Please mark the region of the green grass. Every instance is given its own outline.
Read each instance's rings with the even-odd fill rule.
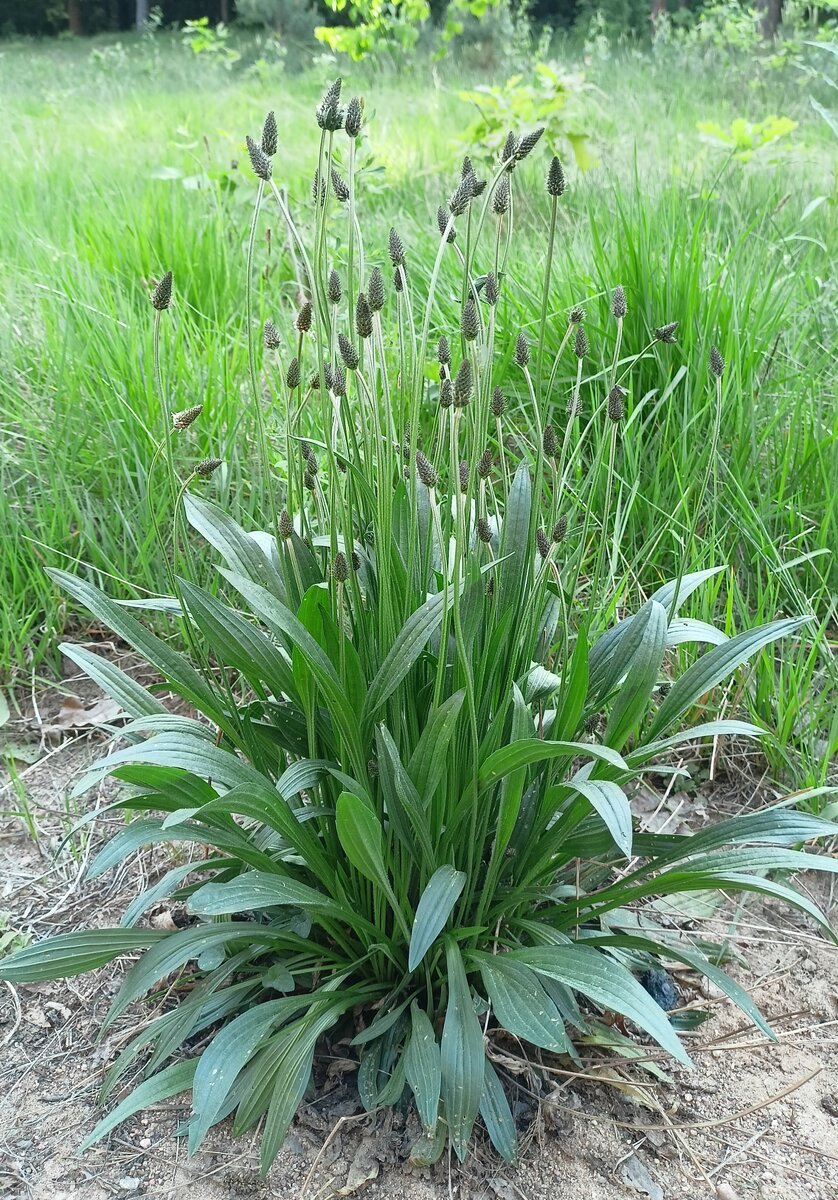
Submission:
[[[202,402],[207,409],[192,438],[196,458],[215,453],[226,462],[210,489],[244,519],[266,510],[266,481],[255,467],[255,426],[247,391],[243,263],[252,194],[243,140],[274,107],[281,127],[277,176],[302,224],[309,222],[308,189],[315,164],[307,130],[325,73],[275,77],[208,67],[166,38],[151,45],[126,39],[103,65],[91,58],[91,43],[1,47],[4,130],[0,143],[0,302],[9,319],[0,323],[0,635],[10,676],[55,668],[57,639],[72,614],[43,569],[89,563],[113,594],[128,596],[165,587],[165,574],[146,509],[146,473],[163,427],[152,384],[147,281],[172,268],[179,298],[165,349],[165,373],[174,409]],[[828,636],[762,654],[748,700],[754,717],[781,731],[772,766],[803,783],[822,783],[836,742],[835,683],[828,638],[838,575],[838,440],[836,424],[838,305],[827,264],[838,259],[834,147],[798,82],[783,112],[800,122],[787,147],[743,165],[698,140],[697,120],[763,119],[790,91],[774,78],[749,88],[746,70],[709,73],[702,67],[631,58],[594,64],[590,122],[602,166],[583,178],[573,171],[561,205],[552,301],[555,313],[584,302],[597,370],[597,332],[606,325],[609,290],[620,281],[629,297],[626,344],[639,347],[662,320],[679,320],[679,345],[652,348],[629,373],[629,418],[615,496],[626,521],[615,567],[629,597],[675,573],[689,527],[691,487],[704,475],[713,402],[705,365],[710,343],[717,342],[728,363],[718,473],[689,569],[725,562],[731,569],[708,599],[732,630],[785,613],[813,612]],[[387,230],[395,212],[416,279],[431,271],[437,208],[456,178],[458,140],[472,114],[455,96],[462,74],[420,66],[371,80],[353,67],[346,87],[375,95],[361,198],[369,262],[385,263]],[[297,290],[282,231],[267,209],[257,239],[257,313],[273,317],[287,336]],[[527,261],[516,263],[516,278],[531,281],[531,296],[516,294],[521,327],[537,329],[547,213],[542,157],[528,168],[531,201],[515,212]],[[456,329],[454,291],[437,305],[440,329]],[[570,383],[571,363],[558,379],[556,410],[562,412]],[[556,344],[565,325],[550,321],[547,336]]]

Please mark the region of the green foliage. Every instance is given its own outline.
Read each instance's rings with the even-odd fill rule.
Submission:
[[[197,427],[171,421],[160,354],[173,314],[156,294],[152,363],[166,424],[149,476],[150,500],[171,490],[178,499],[170,535],[154,520],[171,572],[171,594],[148,601],[183,633],[180,649],[84,578],[53,571],[53,583],[138,652],[196,717],[163,712],[158,697],[82,648],[73,659],[125,707],[124,746],[91,765],[74,790],[79,796],[108,776],[130,787],[113,802],[133,817],[88,868],[96,878],[148,844],[203,844],[210,857],[174,868],[132,903],[121,927],[69,933],[23,948],[0,962],[0,979],[25,982],[76,974],[140,949],[106,1017],[106,1027],[164,979],[187,970],[191,986],[122,1049],[103,1086],[103,1100],[142,1063],[143,1081],[88,1136],[89,1145],[139,1108],[191,1088],[190,1151],[228,1114],[238,1135],[262,1123],[262,1169],[271,1165],[307,1086],[319,1037],[349,1035],[359,1055],[358,1092],[369,1111],[413,1097],[424,1129],[411,1159],[432,1162],[446,1144],[465,1158],[478,1117],[501,1156],[514,1158],[516,1133],[504,1087],[485,1050],[503,1031],[549,1053],[597,1036],[600,1014],[617,1013],[680,1061],[688,1057],[667,1017],[634,975],[670,959],[704,972],[765,1029],[750,998],[713,961],[718,949],[694,937],[664,910],[663,899],[719,889],[780,897],[827,926],[815,904],[772,874],[838,867],[834,859],[794,849],[838,828],[782,804],[705,827],[688,836],[646,833],[632,818],[631,788],[649,772],[667,770],[670,750],[709,737],[761,738],[760,726],[715,715],[717,690],[779,640],[798,641],[807,619],[777,619],[730,636],[682,613],[719,572],[681,565],[677,578],[631,605],[619,566],[624,515],[617,495],[632,452],[642,454],[644,394],[631,381],[656,340],[629,345],[622,289],[588,330],[600,353],[580,348],[578,315],[558,311],[561,343],[547,354],[534,316],[521,336],[517,299],[527,294],[514,257],[515,211],[538,207],[519,162],[534,150],[533,133],[516,134],[481,186],[469,161],[452,185],[452,204],[423,271],[397,235],[388,242],[397,273],[381,307],[355,326],[356,298],[386,250],[364,241],[364,177],[343,134],[339,83],[318,108],[320,189],[300,225],[255,142],[249,154],[260,179],[247,255],[248,377],[271,487],[259,527],[247,530],[206,494],[219,475],[177,471]],[[258,359],[253,306],[255,231],[266,194],[297,253],[313,323]],[[691,553],[717,462],[725,389],[719,352],[695,386],[709,396],[706,464],[680,539]],[[142,914],[165,894],[186,903],[191,924],[172,932],[141,928]],[[477,336],[459,339],[438,300],[448,293],[477,312]],[[539,297],[545,314],[559,197],[542,195],[550,232]],[[331,189],[336,148],[347,160],[348,214]],[[492,395],[511,359],[518,377],[501,412]],[[334,263],[343,284],[340,302],[330,301],[327,282]],[[337,334],[359,360],[342,374]],[[211,1030],[200,1056],[183,1059],[198,1033]],[[499,215],[493,202],[500,184],[512,193]],[[444,332],[454,359],[432,351]]]
[[[221,21],[214,26],[210,25],[209,18],[205,16],[192,20],[185,20],[181,35],[185,44],[189,46],[192,52],[229,69],[240,59],[240,53],[228,44],[229,30]]]
[[[355,62],[384,53],[404,53],[416,44],[421,27],[430,19],[430,6],[427,0],[327,0],[328,5],[334,13],[347,12],[351,24],[336,26],[318,26],[314,31],[317,39],[336,52],[346,54]]]
[[[787,117],[770,116],[759,122],[754,123],[741,118],[734,119],[726,129],[716,121],[702,121],[698,123],[698,128],[704,140],[729,149],[735,159],[742,162],[749,162],[756,153],[760,153],[780,140],[786,138],[797,129],[797,123]]]
[[[554,153],[562,153],[568,142],[579,170],[586,171],[598,163],[589,146],[593,100],[592,91],[582,72],[566,72],[557,63],[537,62],[528,77],[518,73],[509,78],[504,85],[481,85],[473,89],[460,91],[459,97],[476,108],[479,114],[467,131],[465,144],[490,157],[498,157],[510,128],[537,124],[544,126],[547,143]]]

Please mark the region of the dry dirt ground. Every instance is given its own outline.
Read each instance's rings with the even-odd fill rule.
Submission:
[[[606,1200],[645,1197],[656,1200],[834,1200],[838,1197],[838,952],[802,918],[775,905],[751,904],[737,911],[735,945],[742,959],[734,972],[751,990],[778,1035],[771,1044],[719,995],[692,1001],[712,1010],[712,1018],[686,1038],[696,1064],[692,1073],[664,1064],[671,1082],[653,1085],[637,1068],[621,1068],[620,1088],[605,1080],[605,1059],[589,1058],[580,1079],[554,1064],[552,1075],[519,1074],[515,1110],[525,1134],[521,1162],[515,1169],[501,1165],[483,1148],[462,1170],[444,1160],[433,1172],[410,1173],[404,1165],[411,1133],[400,1116],[378,1121],[359,1111],[348,1079],[320,1064],[321,1089],[303,1109],[267,1179],[258,1177],[258,1147],[254,1140],[233,1141],[224,1125],[192,1161],[175,1134],[186,1105],[176,1100],[128,1122],[80,1158],[75,1149],[97,1119],[96,1096],[103,1075],[119,1047],[149,1014],[141,1008],[97,1043],[97,1029],[123,973],[119,965],[73,981],[0,989],[0,1196],[5,1200],[93,1200],[137,1196],[176,1200],[318,1200],[337,1195],[367,1195],[378,1200],[432,1200],[452,1196],[483,1200]],[[160,849],[133,858],[112,876],[86,885],[80,876],[90,855],[120,824],[122,817],[104,817],[56,858],[54,853],[79,812],[67,791],[82,765],[103,748],[101,734],[58,730],[41,745],[41,760],[22,771],[17,787],[0,783],[0,909],[6,928],[44,933],[86,925],[116,924],[127,901],[162,862]],[[835,896],[807,876],[801,883],[838,919]],[[36,840],[15,814],[24,788]],[[101,806],[109,797],[105,790],[86,799]],[[716,931],[726,931],[716,913]],[[729,791],[721,806],[730,811]]]

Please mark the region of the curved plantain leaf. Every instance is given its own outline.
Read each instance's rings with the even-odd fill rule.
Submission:
[[[59,934],[27,946],[0,959],[0,980],[16,983],[31,983],[74,976],[107,964],[120,955],[140,949],[146,949],[168,936],[165,931],[147,930],[131,930],[120,928],[101,928],[77,933]]]
[[[436,1127],[439,1107],[441,1084],[441,1062],[440,1051],[431,1022],[426,1013],[414,1001],[411,1006],[412,1029],[409,1041],[404,1053],[405,1076],[414,1094],[419,1116],[426,1133],[432,1135]]]
[[[412,971],[421,963],[427,951],[441,932],[466,883],[466,874],[446,865],[437,869],[425,888],[417,906],[410,942],[408,968]]]
[[[482,1030],[476,1015],[459,948],[451,938],[446,942],[446,958],[448,981],[448,1000],[441,1042],[441,1090],[453,1148],[461,1161],[465,1158],[468,1144],[479,1109],[483,1092],[485,1061]]]

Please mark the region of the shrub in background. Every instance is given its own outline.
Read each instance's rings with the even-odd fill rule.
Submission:
[[[89,768],[78,795],[110,775],[126,786],[114,804],[133,818],[102,850],[88,872],[95,878],[151,843],[206,847],[206,856],[174,860],[168,872],[131,902],[119,927],[71,932],[19,950],[0,963],[0,979],[25,982],[77,974],[138,950],[105,1023],[110,1025],[164,978],[176,1003],[145,1025],[110,1067],[103,1100],[141,1066],[144,1079],[92,1132],[87,1145],[142,1107],[191,1088],[190,1150],[228,1115],[237,1134],[263,1121],[262,1168],[274,1160],[308,1084],[319,1038],[349,1036],[360,1060],[357,1083],[364,1106],[413,1105],[418,1118],[412,1161],[429,1164],[450,1144],[463,1159],[479,1117],[498,1153],[513,1159],[517,1143],[500,1049],[506,1040],[574,1058],[576,1038],[615,1045],[605,1015],[620,1013],[639,1036],[688,1061],[671,1022],[636,976],[666,961],[685,963],[715,981],[763,1031],[771,1032],[747,993],[717,966],[719,951],[666,914],[667,898],[720,888],[779,896],[826,925],[812,901],[770,874],[837,863],[791,848],[837,827],[782,805],[710,825],[690,837],[635,830],[628,788],[650,771],[665,772],[668,751],[710,736],[760,737],[761,728],[712,716],[713,690],[766,645],[800,631],[802,620],[784,619],[730,638],[681,612],[712,571],[683,572],[630,613],[612,588],[620,562],[620,508],[613,502],[622,438],[634,435],[631,367],[650,346],[675,341],[675,323],[660,325],[644,348],[622,346],[627,296],[614,288],[608,353],[592,350],[582,310],[548,313],[557,213],[566,180],[558,158],[546,170],[548,225],[540,307],[517,325],[513,213],[541,130],[509,135],[487,179],[467,159],[439,213],[434,257],[424,263],[393,228],[386,248],[364,244],[354,159],[364,108],[355,98],[343,109],[339,80],[318,107],[319,164],[312,188],[312,236],[304,237],[272,175],[278,130],[272,114],[249,152],[258,187],[247,257],[250,388],[263,435],[258,466],[274,479],[276,504],[259,531],[246,532],[200,490],[224,465],[206,458],[182,479],[178,467],[200,404],[168,414],[149,498],[164,487],[220,561],[217,595],[189,580],[196,547],[177,521],[169,542],[172,591],[158,605],[177,616],[186,649],[179,652],[86,580],[55,573],[65,591],[140,653],[196,715],[177,715],[113,664],[81,647],[63,648],[132,718],[120,735],[127,744]],[[251,292],[258,216],[266,199],[275,204],[300,260],[305,292],[291,330],[268,321],[259,364]],[[156,377],[165,409],[159,337],[174,295],[169,273],[152,292]],[[165,899],[186,901],[190,923],[170,932],[142,924],[147,909]],[[708,358],[717,418],[705,435],[716,448],[725,364],[714,348]],[[459,328],[440,327],[441,296],[458,296]],[[555,360],[544,360],[546,321],[565,328]],[[519,396],[497,383],[507,365],[518,373]],[[702,492],[684,546],[693,551]],[[680,645],[701,644],[684,670]]]

